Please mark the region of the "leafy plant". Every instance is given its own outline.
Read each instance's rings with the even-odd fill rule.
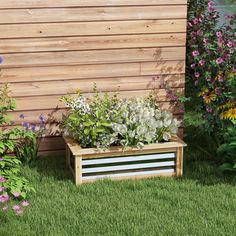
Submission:
[[[120,145],[125,148],[128,146],[135,146],[142,148],[144,144],[159,142],[164,140],[168,141],[173,133],[175,134],[180,123],[168,112],[162,112],[155,104],[154,100],[150,97],[146,99],[118,99],[116,94],[111,96],[107,94],[102,95],[95,91],[95,95],[87,99],[79,92],[75,98],[71,96],[65,96],[61,99],[70,109],[68,113],[64,115],[61,126],[65,133],[74,137],[79,142],[82,147],[88,147],[107,148],[112,145]]]

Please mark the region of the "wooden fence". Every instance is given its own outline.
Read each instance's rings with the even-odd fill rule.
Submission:
[[[69,92],[73,94],[78,87],[83,93],[91,93],[93,83],[97,83],[98,89],[104,91],[115,91],[119,87],[121,97],[144,96],[148,94],[153,87],[158,88],[158,95],[161,107],[172,110],[170,101],[166,95],[166,91],[161,87],[165,82],[176,91],[183,93],[184,87],[186,26],[187,0],[56,0],[0,0],[0,54],[4,59],[0,79],[1,83],[6,82],[10,83],[12,96],[17,99],[17,110],[11,114],[17,125],[23,121],[18,116],[23,113],[27,122],[36,122],[40,114],[47,114],[58,105],[63,111],[64,107],[59,101],[60,96]],[[65,149],[61,137],[47,137],[41,147],[42,153],[56,152]]]

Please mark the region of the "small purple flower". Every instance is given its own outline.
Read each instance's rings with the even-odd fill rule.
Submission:
[[[215,2],[213,1],[209,1],[208,3],[208,7],[212,7],[215,6]]]
[[[31,131],[34,132],[36,131],[36,125],[34,123],[31,127]]]
[[[6,188],[2,186],[0,188],[0,192],[6,191],[5,190]]]
[[[198,50],[194,50],[192,53],[193,56],[195,57],[199,55],[199,51]]]
[[[216,59],[216,62],[218,65],[224,62],[224,60],[220,57]]]
[[[199,22],[198,18],[194,18],[193,21],[193,22],[195,25],[199,23]]]
[[[20,114],[19,118],[20,117],[22,119],[26,118],[25,117],[25,115],[24,114]]]
[[[41,121],[45,121],[45,119],[42,114],[39,116],[39,120]]]
[[[27,201],[23,201],[21,205],[25,207],[29,206],[29,202]]]
[[[4,63],[3,62],[3,57],[0,56],[0,64]]]
[[[193,69],[197,66],[195,64],[191,64],[191,68]]]
[[[205,80],[209,82],[211,81],[211,78],[210,77],[206,77]]]
[[[188,22],[187,24],[189,28],[193,26],[191,22]]]
[[[1,156],[0,159],[0,161],[3,161],[4,160]]]
[[[6,179],[4,177],[0,176],[0,183],[6,182]]]
[[[14,211],[18,211],[22,209],[21,208],[19,205],[13,205],[12,208]]]
[[[199,65],[202,66],[205,64],[205,60],[203,59],[199,61]]]
[[[197,79],[198,78],[200,77],[200,73],[199,72],[195,72],[194,75]]]
[[[10,198],[8,194],[3,194],[5,195],[0,195],[0,202],[3,203],[7,202]]]
[[[219,76],[218,79],[219,82],[224,82],[224,80],[223,76]]]
[[[22,125],[27,131],[30,127],[30,124],[26,122],[23,122]]]
[[[208,113],[212,113],[213,111],[211,108],[207,107],[206,110]]]
[[[16,199],[17,198],[20,196],[20,193],[18,192],[14,192],[13,195]]]

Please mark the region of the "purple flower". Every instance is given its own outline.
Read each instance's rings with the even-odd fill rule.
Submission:
[[[3,57],[0,56],[0,64],[4,63],[3,62]]]
[[[39,116],[39,120],[41,121],[45,121],[45,120],[42,114]]]
[[[216,62],[218,65],[224,62],[224,60],[220,57],[216,59]]]
[[[25,115],[24,114],[20,114],[19,118],[20,117],[22,119],[26,118],[25,117]]]
[[[199,65],[202,66],[205,64],[205,60],[203,59],[199,61]]]
[[[216,5],[214,1],[209,1],[208,3],[208,7],[212,7]]]
[[[0,188],[0,192],[3,192],[5,189],[5,187],[1,186]]]
[[[21,208],[19,205],[13,205],[12,208],[14,211],[18,211],[22,209]]]
[[[22,204],[22,206],[26,207],[29,206],[29,202],[27,201],[23,201]]]
[[[224,80],[223,76],[219,76],[218,79],[219,82],[223,82]]]
[[[36,131],[36,125],[34,123],[31,127],[31,131],[34,132]]]
[[[0,159],[0,161],[3,161],[4,160],[1,156]]]
[[[194,50],[192,53],[193,56],[195,57],[199,55],[199,51],[198,50]]]
[[[191,22],[189,22],[187,23],[188,27],[192,27],[193,26]]]
[[[199,22],[198,18],[194,18],[193,21],[193,22],[195,25],[199,23]]]
[[[30,127],[29,123],[25,122],[23,122],[22,125],[27,131]]]
[[[16,199],[17,198],[20,196],[20,193],[18,192],[14,192],[13,195]]]
[[[211,81],[211,78],[210,77],[206,77],[205,80],[209,82]]]
[[[215,10],[213,7],[209,6],[208,9],[209,12],[211,12]]]
[[[196,65],[195,64],[191,64],[191,68],[194,69]]]
[[[3,203],[7,202],[10,198],[8,194],[3,194],[5,195],[0,195],[0,202]]]
[[[206,110],[208,113],[212,113],[213,111],[211,108],[207,107]]]
[[[219,30],[218,32],[217,30],[216,35],[218,38],[222,38],[222,34]]]
[[[6,182],[6,179],[4,177],[0,176],[0,183]]]
[[[200,74],[199,72],[195,72],[194,74],[196,78],[199,78]]]

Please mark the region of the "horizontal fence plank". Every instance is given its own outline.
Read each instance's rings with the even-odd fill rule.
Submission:
[[[130,170],[141,169],[149,168],[166,167],[174,166],[175,165],[175,161],[166,161],[162,162],[156,163],[136,164],[123,165],[113,166],[100,167],[88,168],[83,168],[82,166],[82,174],[95,173],[107,172],[112,171]]]
[[[141,178],[144,176],[154,177],[155,175],[166,174],[173,174],[175,173],[175,169],[173,168],[169,168],[167,169],[162,170],[148,171],[140,171],[128,173],[110,174],[102,175],[84,176],[82,176],[82,180],[86,182],[87,181],[93,181],[98,179],[111,178],[120,178],[118,179],[134,177]]]
[[[52,109],[58,106],[60,108],[65,108],[64,104],[63,103],[59,101],[61,96],[56,95],[54,96],[46,96],[26,97],[21,97],[17,98],[16,104],[17,106],[17,111],[26,110],[31,110],[48,109]],[[143,90],[137,91],[133,90],[135,91],[120,91],[118,95],[118,97],[122,98],[126,98],[139,97],[147,96],[150,94],[151,90]],[[159,101],[170,101],[170,98],[167,97],[167,93],[165,89],[160,89],[156,92]],[[184,89],[183,88],[179,88],[175,90],[175,91],[183,95],[184,91]],[[83,94],[88,97],[92,95],[91,93],[87,93],[89,94]]]
[[[0,40],[0,53],[33,52],[43,52],[48,51],[52,52],[56,51],[81,50],[109,49],[136,48],[156,47],[177,46],[185,46],[186,38],[186,33],[176,33],[172,34],[157,34],[135,35],[100,36],[84,37],[63,37],[53,38],[13,39],[6,39]]]
[[[85,0],[56,0],[58,1],[52,0],[21,0],[23,1],[15,0],[0,0],[0,8],[4,9],[5,8],[39,8],[52,7],[50,8],[59,7],[76,7],[93,6],[91,7],[98,6],[130,6],[135,5],[133,6],[144,5],[142,6],[149,5],[168,5],[187,4],[187,0],[148,0],[150,1],[144,0]]]
[[[47,119],[48,118],[48,114],[51,114],[52,113],[54,109],[42,109],[40,110],[30,110],[24,111],[26,110],[19,111],[9,112],[9,114],[12,120],[14,120],[14,124],[20,124],[23,122],[27,122],[32,123],[39,122],[39,116],[42,115]],[[159,102],[158,104],[162,110],[167,110],[175,115],[176,118],[181,119],[182,119],[182,111],[178,111],[180,110],[170,102]],[[64,108],[62,108],[57,111],[58,112],[53,113],[53,117],[58,120],[60,120],[62,116],[62,114],[67,112],[68,111]],[[25,118],[23,119],[19,117],[23,114]]]
[[[13,83],[9,84],[12,96],[16,97],[29,96],[54,95],[61,95],[69,93],[75,93],[79,89],[83,93],[87,93],[93,91],[94,84],[96,84],[98,91],[104,91],[108,92],[113,91],[122,91],[133,90],[135,87],[135,90],[155,89],[159,89],[168,84],[169,87],[174,88],[184,87],[185,74],[178,74],[176,75],[168,75],[150,76],[128,77],[114,77],[108,78],[90,79],[92,80],[85,79],[81,79],[61,81],[47,81],[39,82],[17,83]],[[55,87],[55,82],[56,84],[56,90]]]
[[[82,165],[87,165],[85,166],[93,165],[102,164],[121,163],[139,161],[155,160],[159,160],[175,158],[175,153],[164,153],[162,154],[144,155],[130,156],[113,158],[109,158],[89,159],[83,159],[82,161]]]
[[[179,19],[177,20],[151,20],[129,21],[117,21],[95,22],[89,22],[85,23],[81,22],[77,23],[65,23],[25,24],[8,24],[0,25],[0,38],[24,38],[37,37],[70,36],[76,36],[103,35],[129,34],[156,33],[166,33],[179,32],[181,33],[186,32],[186,19]]]
[[[185,47],[162,47],[164,48],[132,49],[122,49],[104,50],[82,51],[58,52],[44,53],[10,54],[6,54],[2,55],[4,59],[4,63],[0,67],[0,68],[23,67],[50,66],[67,65],[94,64],[114,63],[135,62],[152,61],[181,60],[185,60]]]
[[[161,62],[152,62],[130,63],[110,64],[90,65],[68,66],[43,67],[33,68],[19,68],[3,69],[1,72],[1,82],[26,82],[56,80],[77,79],[84,78],[82,79],[95,78],[106,78],[111,76],[115,77],[130,76],[142,76],[151,75],[151,76],[167,74],[180,74],[185,73],[185,61],[163,61]]]
[[[125,7],[110,7],[106,8],[102,7],[98,8],[68,8],[40,9],[22,9],[0,10],[0,24],[5,23],[13,23],[17,24],[22,23],[27,23],[60,22],[76,22],[99,21],[126,20],[141,20],[164,19],[175,19],[186,18],[187,8],[186,4],[179,6],[159,6]]]

